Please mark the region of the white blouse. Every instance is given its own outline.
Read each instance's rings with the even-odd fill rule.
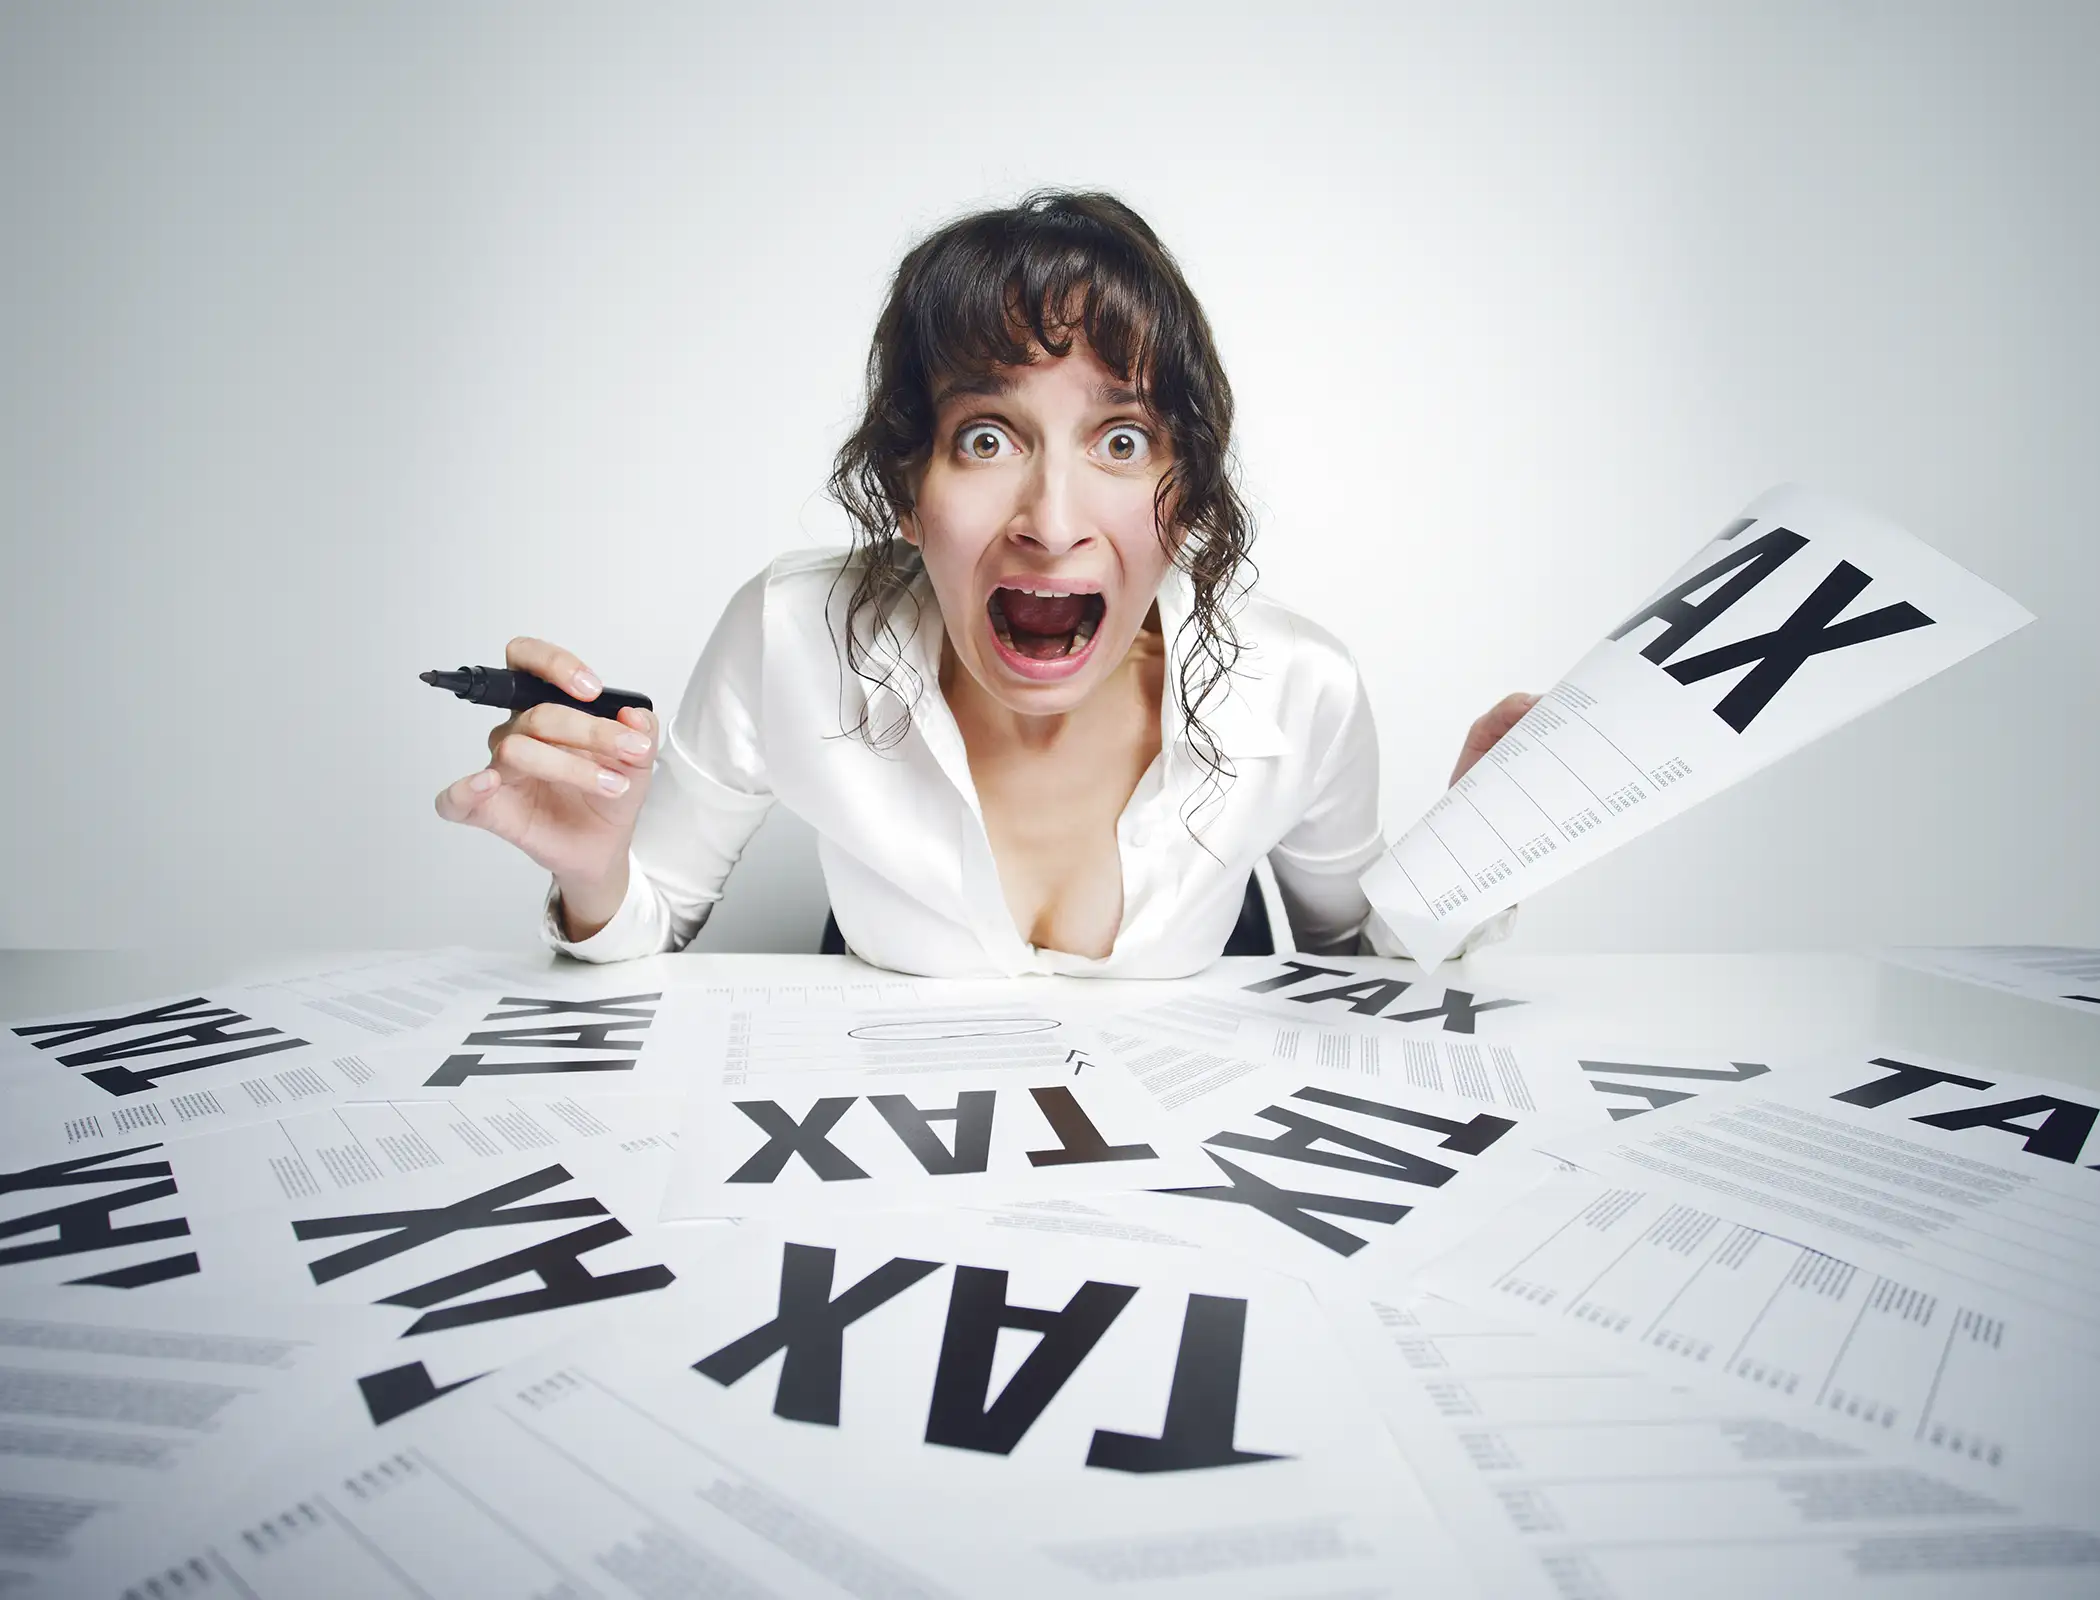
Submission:
[[[700,657],[674,719],[664,724],[650,792],[638,816],[626,898],[612,920],[586,940],[564,940],[552,889],[542,931],[553,947],[588,962],[615,961],[683,948],[707,917],[752,833],[777,799],[814,827],[833,912],[848,946],[866,962],[908,973],[958,977],[1058,974],[1144,979],[1188,976],[1215,960],[1240,913],[1251,869],[1266,856],[1301,948],[1351,948],[1360,931],[1377,954],[1405,954],[1370,909],[1357,881],[1384,847],[1377,809],[1379,754],[1370,704],[1354,659],[1335,637],[1277,602],[1250,597],[1235,619],[1246,649],[1229,680],[1199,712],[1237,775],[1210,800],[1176,700],[1181,625],[1192,606],[1189,579],[1171,568],[1157,597],[1168,655],[1160,749],[1117,821],[1124,915],[1110,953],[1099,959],[1031,945],[1018,930],[1005,898],[958,727],[938,686],[944,626],[928,579],[916,578],[917,624],[900,601],[892,682],[874,687],[843,666],[844,603],[858,572],[844,551],[784,555],[736,592]],[[864,714],[877,730],[905,718],[903,738],[879,750],[852,731]]]

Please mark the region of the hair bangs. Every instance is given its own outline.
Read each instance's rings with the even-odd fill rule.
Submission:
[[[1078,335],[1111,372],[1149,398],[1152,338],[1170,290],[1156,267],[1128,248],[1127,242],[1090,219],[1048,210],[1031,210],[1026,202],[1013,214],[994,214],[930,242],[938,246],[915,276],[897,331],[927,395],[936,397],[945,385],[1069,354]]]

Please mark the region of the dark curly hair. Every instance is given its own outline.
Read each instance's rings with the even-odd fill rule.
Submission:
[[[1237,602],[1252,584],[1252,519],[1233,481],[1228,457],[1234,401],[1206,319],[1174,260],[1136,211],[1106,193],[1042,190],[1010,207],[973,213],[947,223],[911,249],[897,269],[868,354],[865,414],[837,455],[827,488],[854,524],[857,580],[846,603],[843,663],[871,685],[889,684],[910,705],[924,685],[895,682],[903,668],[893,618],[922,566],[898,527],[913,507],[911,476],[931,451],[938,386],[1030,363],[1037,349],[1062,358],[1078,332],[1118,379],[1132,386],[1171,439],[1173,460],[1154,497],[1154,524],[1171,560],[1192,580],[1193,600],[1175,689],[1193,749],[1210,776],[1192,811],[1233,777],[1230,761],[1198,714],[1236,664],[1243,647],[1232,622]],[[874,729],[864,711],[855,732],[880,749],[902,738],[904,722]]]

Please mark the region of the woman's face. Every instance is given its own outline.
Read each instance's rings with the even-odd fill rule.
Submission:
[[[935,433],[903,535],[921,550],[955,658],[987,695],[1016,714],[1055,715],[1072,710],[1123,662],[1153,603],[1168,562],[1154,523],[1154,495],[1171,459],[1167,433],[1147,414],[1138,398],[1075,333],[1070,353],[953,385],[937,394]]]

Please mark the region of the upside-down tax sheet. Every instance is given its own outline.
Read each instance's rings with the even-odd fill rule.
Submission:
[[[369,1446],[283,1469],[205,1537],[170,1551],[162,1574],[188,1574],[200,1593],[291,1600],[470,1592],[499,1600],[563,1593],[932,1597],[1008,1596],[1467,1595],[1471,1586],[1304,1285],[1233,1262],[992,1229],[966,1217],[891,1217],[719,1230],[686,1289],[430,1408]]]
[[[265,1121],[350,1098],[374,1083],[375,1061],[475,1016],[480,992],[503,981],[489,972],[490,960],[469,951],[442,950],[280,971],[260,980],[237,978],[156,999],[86,1007],[0,1026],[0,1158],[82,1153]]]
[[[594,1102],[520,1100],[470,1109],[435,1103],[345,1106],[270,1123],[0,1173],[0,1286],[10,1296],[35,1287],[78,1286],[141,1301],[196,1292],[305,1306],[393,1305],[416,1313],[393,1343],[370,1351],[353,1384],[373,1422],[383,1423],[616,1305],[646,1296],[675,1282],[674,1254],[690,1233],[659,1228],[655,1214],[674,1145],[674,1107],[639,1096]]]

